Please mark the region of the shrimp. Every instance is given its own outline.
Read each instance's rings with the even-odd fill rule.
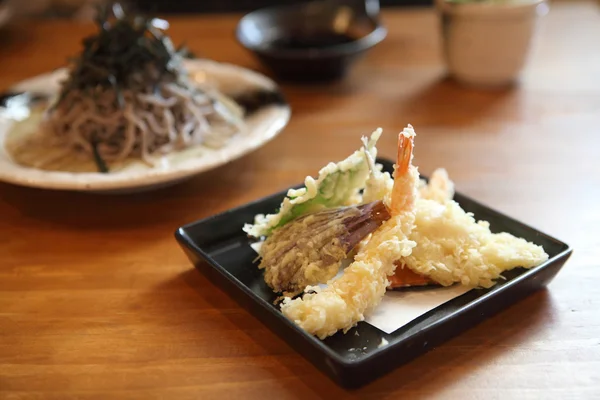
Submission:
[[[415,215],[415,205],[419,176],[417,168],[412,165],[414,131],[410,125],[398,136],[398,155],[394,173],[394,183],[391,191],[383,201],[389,209],[391,218],[382,224],[362,246],[352,262],[340,277],[330,280],[325,288],[307,286],[303,298],[285,298],[281,306],[282,313],[309,333],[323,339],[334,334],[339,330],[346,332],[354,326],[379,304],[384,295],[389,284],[388,277],[393,274],[396,267],[395,261],[402,257],[408,257],[417,243],[408,239],[414,225]]]

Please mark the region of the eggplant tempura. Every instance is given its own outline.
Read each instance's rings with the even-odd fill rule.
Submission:
[[[261,262],[258,268],[265,269],[265,281],[274,291],[292,296],[301,292],[308,286],[328,281],[338,273],[342,262],[361,240],[378,228],[382,223],[391,217],[382,200],[357,206],[349,206],[325,210],[300,217],[277,229],[266,239],[261,248]]]

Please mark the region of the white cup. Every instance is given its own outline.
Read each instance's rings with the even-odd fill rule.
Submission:
[[[450,74],[459,81],[469,84],[481,86],[501,86],[513,83],[518,77],[525,64],[539,16],[545,14],[548,8],[545,0],[520,0],[456,2],[445,0],[436,0],[442,19],[442,30],[445,58]]]

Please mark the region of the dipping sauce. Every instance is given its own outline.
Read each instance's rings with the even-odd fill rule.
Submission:
[[[269,45],[275,49],[294,49],[298,50],[309,49],[322,49],[355,41],[358,39],[345,33],[327,32],[315,32],[315,33],[287,36],[276,39]]]

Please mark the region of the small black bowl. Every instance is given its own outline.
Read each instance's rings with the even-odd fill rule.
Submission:
[[[358,57],[385,38],[387,31],[378,20],[379,4],[378,0],[335,1],[329,0],[290,5],[269,7],[252,12],[243,17],[238,24],[236,34],[238,41],[246,48],[251,51],[280,79],[291,81],[325,81],[336,80],[344,77],[352,62]]]

